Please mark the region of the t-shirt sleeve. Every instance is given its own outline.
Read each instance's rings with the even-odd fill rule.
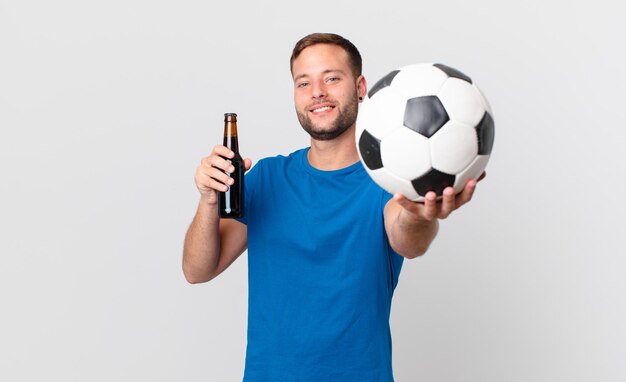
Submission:
[[[391,246],[388,238],[385,233],[385,237],[387,245],[387,252],[389,256],[389,261],[391,269],[393,283],[392,288],[393,286],[394,290],[397,285],[400,273],[403,263],[404,257],[395,252]],[[384,208],[389,200],[394,196],[383,189],[382,204],[383,212],[384,214]]]

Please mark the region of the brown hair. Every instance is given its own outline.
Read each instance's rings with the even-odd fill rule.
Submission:
[[[299,40],[294,47],[290,60],[290,69],[293,70],[293,63],[305,48],[318,44],[329,44],[341,47],[348,55],[352,72],[355,78],[359,77],[362,72],[362,59],[358,50],[354,44],[340,35],[329,33],[314,33],[306,36]]]

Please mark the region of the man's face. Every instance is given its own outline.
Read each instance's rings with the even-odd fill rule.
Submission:
[[[298,118],[303,128],[316,140],[331,140],[338,137],[355,124],[358,111],[358,101],[359,91],[365,92],[365,84],[362,75],[355,79],[350,67],[348,54],[339,46],[328,44],[317,44],[312,46],[305,48],[293,63],[292,70],[294,81],[294,101]]]

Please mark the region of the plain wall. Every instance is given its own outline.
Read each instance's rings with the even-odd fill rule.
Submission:
[[[360,47],[369,86],[390,70],[416,62],[441,62],[466,72],[485,93],[495,113],[496,139],[486,179],[480,183],[473,201],[443,222],[439,236],[424,257],[405,262],[392,309],[394,368],[397,381],[625,381],[626,375],[624,193],[626,60],[623,39],[626,33],[619,1],[382,1],[255,2],[227,1],[0,1],[0,381],[236,381],[242,378],[246,339],[247,265],[245,254],[219,278],[205,285],[187,285],[181,270],[182,242],[199,200],[192,176],[200,160],[221,140],[223,112],[238,112],[242,154],[253,159],[288,153],[309,143],[295,116],[288,60],[294,42],[310,32],[339,32]]]

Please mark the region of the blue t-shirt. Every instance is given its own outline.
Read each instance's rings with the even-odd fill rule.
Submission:
[[[391,354],[392,347],[389,320],[392,297],[404,259],[389,246],[383,222],[383,208],[391,196],[372,181],[360,162],[337,171],[321,171],[311,166],[307,159],[308,149],[301,149],[286,157],[281,156],[260,160],[246,175],[245,216],[240,220],[248,226],[248,264],[249,280],[248,337],[244,381],[310,381],[314,382],[331,381],[386,382],[393,381]]]

